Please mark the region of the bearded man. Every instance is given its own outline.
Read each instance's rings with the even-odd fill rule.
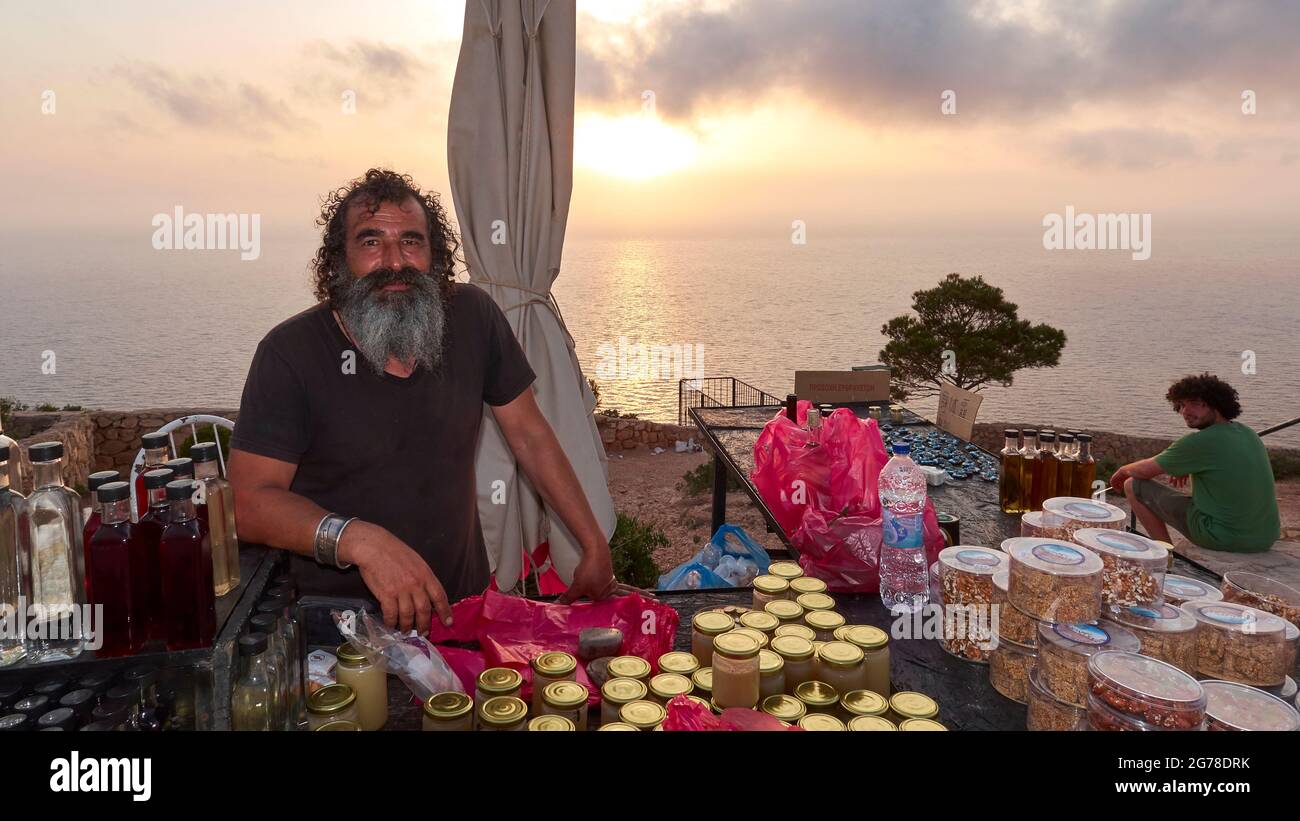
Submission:
[[[229,465],[241,539],[287,550],[300,593],[377,599],[389,627],[429,629],[433,614],[450,625],[450,602],[485,590],[490,570],[477,511],[474,462],[483,404],[489,405],[522,470],[549,506],[578,538],[584,553],[566,597],[604,598],[617,591],[608,545],[568,460],[535,402],[531,385],[535,376],[502,311],[483,290],[453,280],[457,241],[435,194],[422,192],[409,176],[374,168],[364,176],[328,195],[318,222],[324,233],[314,263],[317,304],[274,327],[258,345],[245,385]]]

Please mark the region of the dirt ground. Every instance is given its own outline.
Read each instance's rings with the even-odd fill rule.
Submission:
[[[656,552],[654,558],[662,571],[668,570],[695,553],[711,536],[711,491],[689,497],[681,487],[683,475],[712,458],[702,452],[680,454],[671,451],[656,455],[646,450],[638,449],[609,456],[609,481],[616,511],[636,517],[661,529],[669,540],[669,546]],[[728,494],[727,507],[728,521],[742,527],[766,549],[778,549],[782,544],[774,534],[768,534],[761,515],[744,492],[736,491]],[[1291,479],[1277,483],[1277,492],[1283,525],[1283,539],[1300,540],[1300,479]]]

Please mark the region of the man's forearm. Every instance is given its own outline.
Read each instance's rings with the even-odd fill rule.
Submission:
[[[1126,477],[1141,479],[1151,479],[1164,474],[1164,471],[1152,457],[1131,463],[1119,468],[1117,472]]]
[[[259,488],[239,495],[236,500],[239,534],[242,539],[289,551],[313,558],[316,529],[327,511],[308,499],[291,491],[277,488]]]

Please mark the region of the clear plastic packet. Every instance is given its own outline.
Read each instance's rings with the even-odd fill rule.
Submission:
[[[388,628],[363,609],[359,612],[331,610],[331,615],[340,633],[372,663],[397,676],[421,703],[434,694],[451,691],[464,692],[460,681],[434,645],[414,630],[404,635]]]

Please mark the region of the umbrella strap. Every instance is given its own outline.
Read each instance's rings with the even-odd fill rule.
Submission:
[[[539,304],[548,308],[555,316],[564,334],[571,349],[576,349],[576,343],[568,330],[557,300],[552,292],[538,290],[519,285],[506,283],[483,278],[479,278],[472,280],[477,284],[483,284],[516,290],[532,295],[534,297],[502,309],[505,313],[534,304]]]

